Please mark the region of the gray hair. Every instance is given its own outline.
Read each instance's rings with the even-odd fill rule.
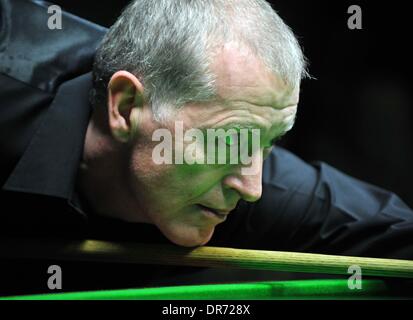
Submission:
[[[268,69],[278,75],[292,88],[299,86],[301,79],[307,75],[305,58],[294,34],[265,0],[134,0],[126,7],[119,18],[106,35],[96,53],[93,71],[94,77],[94,88],[91,101],[95,105],[106,104],[107,94],[107,86],[111,76],[118,70],[125,70],[134,74],[143,83],[145,99],[151,107],[156,120],[161,121],[165,119],[176,109],[191,101],[209,101],[215,97],[215,77],[210,68],[211,62],[217,47],[230,41],[236,41],[245,45],[259,58],[263,61]]]

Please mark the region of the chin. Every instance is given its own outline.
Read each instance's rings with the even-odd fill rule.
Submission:
[[[210,241],[212,237],[214,232],[214,227],[206,232],[197,230],[190,230],[193,232],[189,232],[187,230],[180,232],[177,230],[175,230],[179,232],[163,232],[164,235],[173,243],[180,246],[187,247],[193,247],[206,245]]]

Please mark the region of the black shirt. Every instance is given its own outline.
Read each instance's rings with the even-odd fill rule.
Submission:
[[[106,29],[65,13],[62,30],[48,30],[47,25],[47,6],[19,0],[0,4],[1,23],[5,26],[1,29],[0,60],[0,144],[1,156],[0,179],[2,186],[0,197],[1,204],[0,229],[2,234],[35,235],[43,234],[71,237],[87,237],[154,242],[168,242],[154,225],[127,223],[101,217],[88,209],[76,187],[76,176],[83,149],[85,133],[92,110],[88,98],[92,86],[91,69],[94,52]],[[323,253],[413,259],[413,212],[395,194],[353,178],[322,162],[308,164],[283,148],[277,147],[264,163],[262,199],[254,203],[241,201],[225,223],[218,225],[210,245],[260,249],[317,252]]]

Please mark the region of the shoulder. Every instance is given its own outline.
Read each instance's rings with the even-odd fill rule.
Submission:
[[[60,28],[51,28],[49,21],[51,15],[48,11],[49,4],[41,1],[13,0],[13,1],[0,1],[0,20],[1,24],[0,33],[0,73],[34,88],[47,92],[54,92],[61,83],[91,70],[95,51],[107,29],[62,11]]]
[[[2,155],[0,162],[0,183],[4,183],[23,153],[27,148],[50,110],[51,106],[58,96],[61,88],[88,73],[92,70],[93,58],[97,47],[106,32],[105,28],[70,14],[62,12],[62,20],[61,29],[49,28],[48,21],[51,15],[48,11],[49,3],[41,1],[15,0],[0,1],[0,151]],[[66,98],[68,104],[74,102]]]

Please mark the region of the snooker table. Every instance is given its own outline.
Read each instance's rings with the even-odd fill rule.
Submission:
[[[231,284],[189,285],[129,289],[86,291],[78,292],[43,294],[14,296],[0,298],[0,300],[292,300],[313,300],[332,299],[336,300],[347,299],[413,299],[412,285],[397,286],[397,290],[381,280],[364,280],[361,289],[348,289],[347,279],[318,279],[313,280],[268,281]]]

